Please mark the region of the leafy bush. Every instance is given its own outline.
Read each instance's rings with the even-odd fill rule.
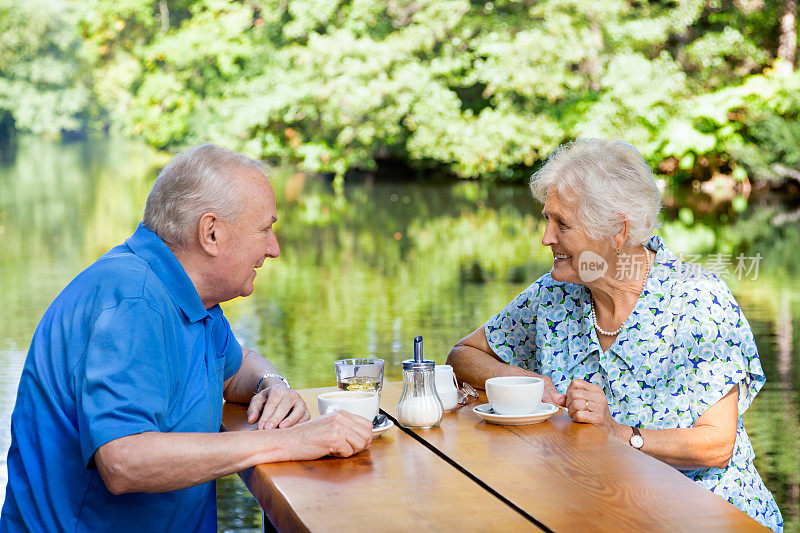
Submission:
[[[773,68],[782,1],[720,3],[691,0],[661,2],[550,0],[541,1],[389,0],[385,2],[320,0],[183,1],[99,0],[48,11],[2,0],[4,41],[27,43],[0,55],[0,106],[22,130],[53,131],[110,126],[162,148],[175,149],[210,139],[264,158],[337,175],[339,186],[348,168],[372,169],[390,159],[421,169],[439,168],[466,178],[524,179],[556,145],[578,136],[612,137],[630,141],[672,183],[718,175],[774,180],[800,164],[797,142],[798,73],[778,76]]]

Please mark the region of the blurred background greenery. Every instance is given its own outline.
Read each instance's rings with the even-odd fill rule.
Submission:
[[[134,230],[153,179],[171,152],[209,140],[273,162],[282,256],[260,270],[255,295],[224,305],[238,338],[272,359],[298,388],[333,385],[332,362],[341,357],[372,355],[387,359],[387,379],[398,379],[414,335],[424,334],[427,353],[442,363],[450,347],[552,266],[550,254],[539,243],[544,225],[524,181],[554,146],[578,136],[614,137],[635,144],[653,167],[665,192],[661,233],[676,253],[719,272],[731,286],[753,328],[768,381],[744,419],[757,453],[756,465],[778,501],[790,531],[800,531],[800,124],[800,73],[796,69],[796,0],[569,1],[337,0],[0,0],[0,443],[0,500],[3,496],[9,419],[27,346],[44,309],[70,279]],[[219,481],[219,531],[259,530],[259,507],[234,475]],[[759,259],[757,272],[736,272],[738,255]]]
[[[339,187],[348,170],[402,169],[427,178],[442,173],[467,178],[522,180],[558,144],[578,136],[616,137],[636,145],[668,184],[714,179],[736,183],[798,186],[800,155],[800,74],[796,69],[796,0],[495,0],[347,0],[0,0],[0,138],[18,131],[74,136],[111,129],[172,150],[209,139],[269,160],[335,175]]]

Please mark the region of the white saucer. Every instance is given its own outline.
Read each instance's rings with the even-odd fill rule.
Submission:
[[[504,415],[495,413],[492,408],[491,403],[484,403],[473,408],[473,411],[486,422],[502,425],[523,425],[540,423],[549,418],[559,411],[560,408],[552,404],[542,402],[538,408],[533,413],[522,415]]]
[[[379,437],[395,424],[391,420],[387,418],[385,422],[381,425],[372,429],[372,435],[373,439]]]

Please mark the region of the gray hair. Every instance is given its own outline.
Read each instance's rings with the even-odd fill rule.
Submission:
[[[590,238],[599,242],[613,237],[623,228],[623,215],[629,222],[628,244],[633,245],[646,243],[657,225],[657,220],[661,205],[661,196],[651,170],[637,149],[626,142],[597,139],[578,139],[560,146],[549,155],[543,167],[531,176],[530,186],[532,193],[537,200],[544,204],[549,189],[554,188],[567,204],[574,206],[578,222]]]
[[[186,150],[174,156],[160,172],[147,198],[143,218],[144,225],[156,234],[172,248],[182,248],[190,242],[198,222],[204,213],[213,212],[225,220],[236,222],[241,214],[243,202],[234,178],[237,171],[243,167],[255,169],[267,176],[267,166],[263,163],[210,142]]]

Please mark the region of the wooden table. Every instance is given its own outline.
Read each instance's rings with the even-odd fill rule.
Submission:
[[[277,531],[314,531],[329,532],[363,530],[400,531],[621,531],[769,531],[729,503],[692,482],[675,469],[609,436],[590,425],[573,423],[565,414],[557,414],[544,423],[522,426],[499,426],[483,422],[471,408],[487,400],[482,398],[445,415],[439,428],[412,431],[395,426],[373,442],[369,449],[353,457],[260,465],[240,474]],[[222,424],[229,430],[250,430],[243,405],[225,404]],[[380,408],[394,420],[395,407],[403,386],[399,383],[385,383]],[[316,417],[316,395],[333,388],[299,391]]]

